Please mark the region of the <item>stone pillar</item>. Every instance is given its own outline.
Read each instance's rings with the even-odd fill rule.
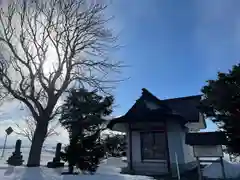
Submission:
[[[9,157],[7,161],[7,162],[9,165],[18,166],[22,165],[24,160],[22,159],[21,150],[21,140],[17,139],[19,140],[16,141],[15,150],[12,154],[13,155]]]
[[[50,168],[54,168],[63,167],[64,165],[65,164],[59,161],[61,161],[60,157],[61,151],[61,143],[58,143],[56,147],[55,156],[53,159],[53,161],[49,162],[48,161],[47,167]]]

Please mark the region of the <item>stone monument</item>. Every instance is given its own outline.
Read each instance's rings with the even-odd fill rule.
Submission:
[[[12,154],[13,155],[9,157],[7,161],[8,164],[14,166],[20,166],[22,165],[24,160],[22,159],[21,150],[20,152],[21,146],[21,140],[17,139],[19,140],[16,141],[15,150]]]
[[[53,159],[53,161],[47,163],[47,167],[49,168],[53,168],[64,167],[64,163],[60,162],[61,161],[60,157],[61,151],[61,143],[58,143],[56,147],[55,156]]]

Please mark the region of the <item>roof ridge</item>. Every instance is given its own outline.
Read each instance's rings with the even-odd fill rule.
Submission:
[[[156,99],[157,100],[162,101],[158,98],[145,88],[142,88],[142,95],[145,94],[149,95]]]
[[[154,95],[145,88],[142,88],[142,96],[139,98],[144,98],[144,95],[146,97],[150,97],[152,99],[159,105],[167,109],[167,110],[171,110],[172,112],[172,110],[168,105],[163,102],[165,101],[163,101]]]
[[[151,93],[150,91],[145,88],[142,88],[142,94],[146,94],[149,95],[153,97],[157,100],[162,101],[174,100],[185,99],[189,99],[197,97],[202,96],[202,94],[194,95],[187,96],[177,97],[164,99],[160,99],[156,96]]]

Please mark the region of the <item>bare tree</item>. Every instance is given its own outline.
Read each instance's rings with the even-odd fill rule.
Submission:
[[[107,6],[95,4],[87,5],[84,0],[49,0],[45,1],[33,0],[29,1],[25,0],[15,0],[8,4],[9,7],[0,9],[0,43],[2,50],[3,58],[0,62],[0,84],[11,96],[24,104],[30,111],[36,123],[36,128],[33,135],[31,148],[27,165],[30,166],[39,166],[40,163],[41,151],[48,129],[49,122],[58,112],[56,106],[63,93],[76,84],[86,88],[90,88],[99,89],[106,92],[109,87],[109,82],[116,82],[110,80],[109,72],[118,72],[120,66],[119,62],[112,61],[109,57],[110,50],[115,47],[116,38],[112,35],[111,30],[106,28],[107,20],[104,13]]]
[[[26,117],[24,120],[25,124],[24,125],[18,124],[20,123],[15,123],[17,130],[14,130],[15,133],[22,136],[27,138],[30,142],[32,142],[34,134],[37,124],[37,122],[31,117]],[[58,136],[59,134],[56,130],[56,128],[61,124],[58,122],[54,122],[53,124],[52,120],[50,124],[49,122],[48,130],[45,136],[45,140],[50,137],[54,136]]]

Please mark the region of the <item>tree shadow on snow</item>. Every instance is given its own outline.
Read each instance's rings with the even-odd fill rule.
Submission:
[[[28,180],[32,179],[37,180],[44,180],[43,173],[42,169],[38,167],[33,167],[29,168],[28,166],[28,168],[26,167],[24,172],[19,176],[21,177],[17,177],[16,180],[19,178],[19,180]]]
[[[62,180],[81,180],[79,179],[84,180],[96,180],[94,179],[99,180],[123,180],[134,179],[134,177],[130,177],[130,178],[127,176],[121,175],[115,174],[117,175],[105,174],[97,174],[97,173],[93,175],[86,175],[82,174],[76,175],[64,175],[62,176]],[[141,180],[146,180],[146,178],[141,178],[143,179],[138,179]]]
[[[63,173],[64,168],[62,167],[58,168],[54,168],[53,170],[56,174],[61,175],[62,171]]]
[[[9,166],[11,165],[4,167],[0,167],[0,170],[7,170],[4,172],[4,176],[8,176],[12,174],[14,171],[15,167],[13,166]]]
[[[59,177],[53,175],[55,174],[50,170],[49,172],[48,169],[40,167],[26,167],[24,172],[19,176],[21,177],[17,176],[15,180],[57,180],[58,178]]]
[[[10,176],[13,172],[14,174],[14,171],[15,167],[13,166],[8,166],[5,172],[4,171],[4,176]]]

